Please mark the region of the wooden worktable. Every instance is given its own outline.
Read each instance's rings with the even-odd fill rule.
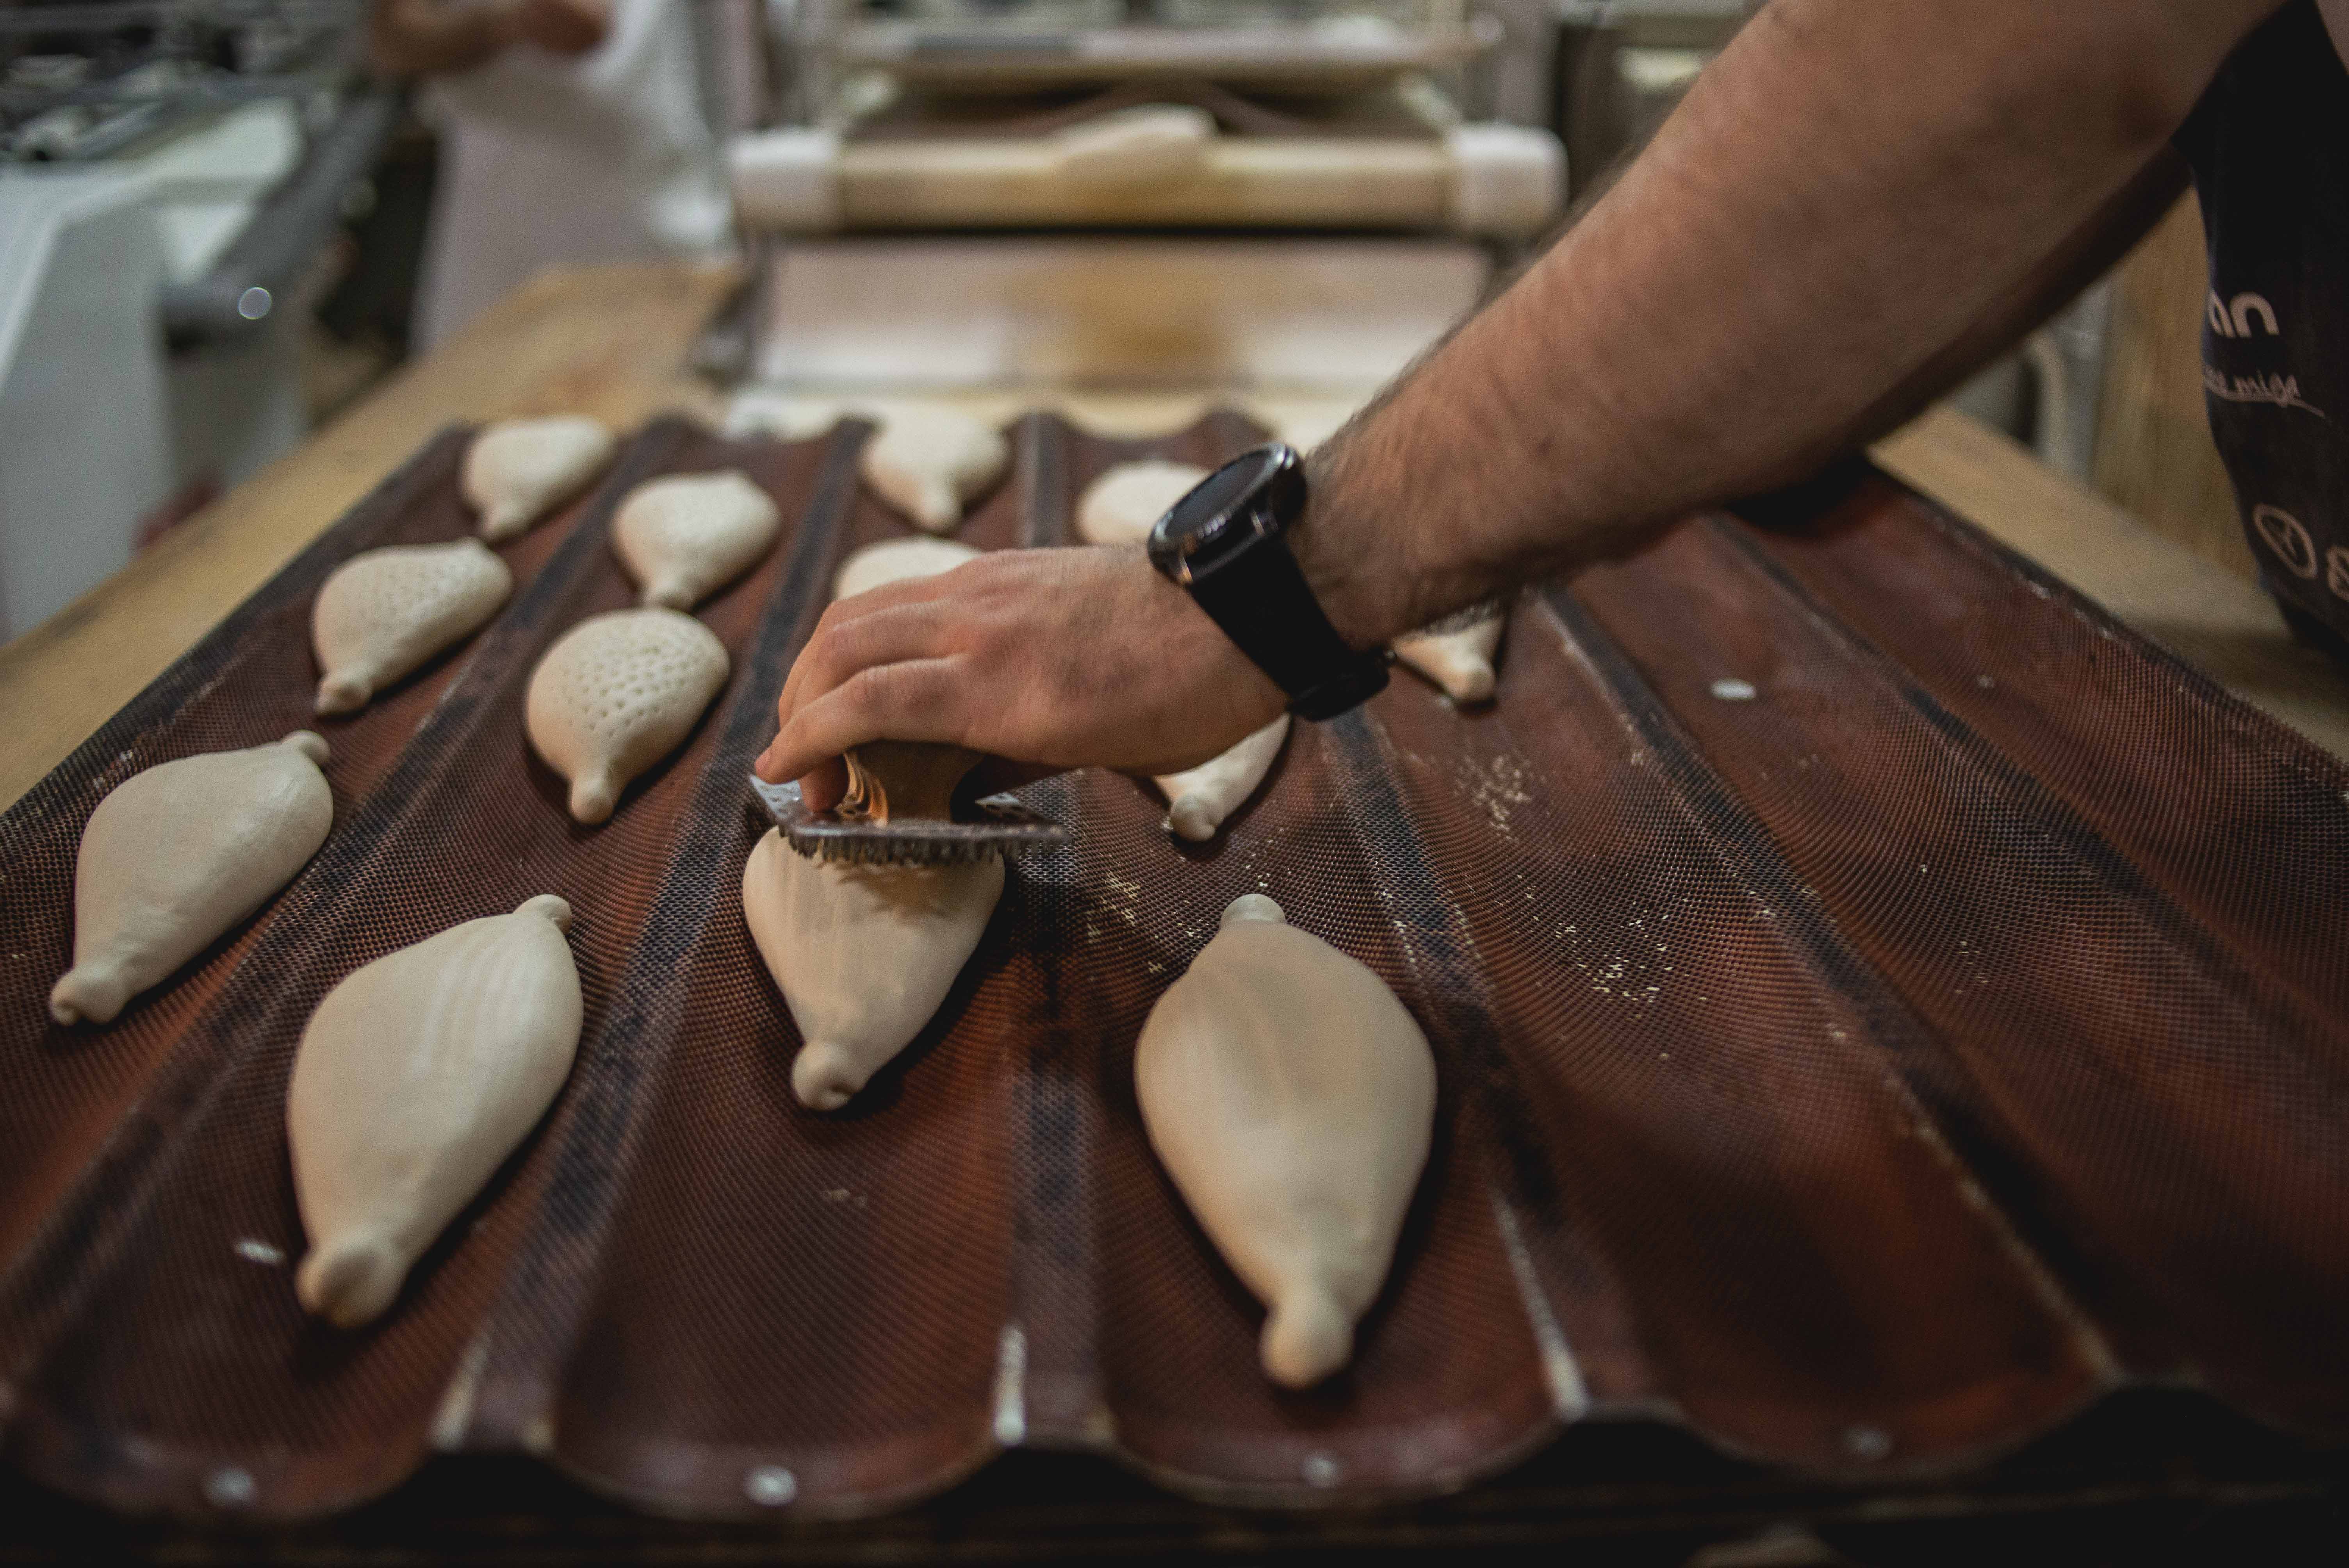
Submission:
[[[719,397],[680,368],[688,344],[735,281],[727,269],[655,265],[564,270],[543,275],[453,342],[415,364],[297,450],[233,491],[48,622],[0,648],[0,731],[12,738],[0,761],[0,807],[13,801],[440,428],[452,422],[557,410],[593,413],[623,430],[664,409],[718,418]],[[1880,464],[2098,599],[2117,614],[2338,754],[2349,756],[2349,676],[2327,658],[2292,645],[2271,602],[2251,583],[2160,537],[2090,490],[2046,469],[2017,444],[1958,413],[1937,408],[1877,448]],[[1191,419],[1212,394],[1074,397],[1048,399],[1082,422],[1103,428],[1167,428]]]

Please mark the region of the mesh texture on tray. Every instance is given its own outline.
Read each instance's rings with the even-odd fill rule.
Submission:
[[[1495,706],[1464,713],[1406,672],[1361,713],[1293,732],[1267,787],[1208,847],[1173,840],[1148,785],[1092,771],[1034,786],[1030,802],[1076,828],[1070,846],[1019,861],[974,960],[928,1031],[843,1113],[809,1113],[788,1088],[797,1035],[741,924],[740,868],[761,830],[741,781],[843,554],[908,527],[854,482],[859,426],[798,445],[730,442],[667,423],[635,439],[596,492],[510,550],[521,583],[492,628],[329,735],[336,835],[278,902],[107,1032],[29,1028],[63,958],[73,843],[95,799],[133,769],[307,723],[307,603],[326,570],[359,547],[460,532],[456,433],[428,449],[0,822],[15,876],[0,1131],[0,1371],[14,1390],[9,1452],[45,1480],[119,1503],[308,1512],[381,1491],[434,1446],[525,1449],[667,1512],[864,1511],[936,1491],[1007,1443],[1106,1448],[1188,1491],[1296,1503],[1456,1486],[1589,1410],[1671,1414],[1726,1447],[1823,1470],[1945,1467],[2020,1439],[2127,1377],[2192,1377],[2271,1420],[2349,1425],[2349,1119],[2343,1116],[2349,971],[2325,921],[2349,893],[2349,771],[1889,481],[1870,478],[1800,528],[1695,518],[1650,551],[1515,606]],[[1131,1048],[1150,1005],[1248,890],[1380,973],[1426,1027],[1440,1067],[1437,1141],[1389,1282],[1345,1374],[1309,1394],[1278,1390],[1257,1367],[1259,1314],[1150,1155],[1131,1090]],[[371,1330],[349,1336],[305,1321],[289,1290],[301,1246],[282,1133],[284,1081],[301,1027],[325,987],[368,957],[543,891],[570,898],[588,1013],[578,1065],[552,1114]],[[649,473],[740,464],[778,498],[787,536],[755,572],[698,611],[734,655],[732,678],[689,742],[597,829],[578,829],[522,737],[521,692],[539,652],[578,617],[629,600],[605,534],[617,496]],[[1064,543],[1083,483],[1132,456],[1216,462],[1260,438],[1226,414],[1164,440],[1112,442],[1042,415],[1014,426],[1015,469],[960,531],[981,547]]]

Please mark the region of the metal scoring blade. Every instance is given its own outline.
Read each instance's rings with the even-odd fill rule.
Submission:
[[[814,858],[865,863],[910,865],[962,863],[997,853],[1009,858],[1066,842],[1069,830],[1063,823],[1033,811],[1008,793],[984,797],[972,803],[980,820],[899,819],[886,822],[844,820],[830,812],[812,812],[805,807],[797,780],[773,786],[753,775],[750,781],[755,800],[796,851]]]

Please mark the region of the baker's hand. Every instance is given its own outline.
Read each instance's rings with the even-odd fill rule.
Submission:
[[[771,783],[800,777],[810,809],[829,810],[845,788],[840,752],[878,739],[953,742],[1018,764],[1029,779],[1092,764],[1139,774],[1164,774],[1206,761],[1268,722],[1286,706],[1281,693],[1176,586],[1158,574],[1137,546],[999,551],[936,576],[893,583],[830,605],[791,672],[779,704],[780,733],[754,767]]]
[[[574,57],[583,55],[600,46],[608,34],[611,19],[609,0],[520,0],[514,10],[514,25],[521,37],[550,53]]]

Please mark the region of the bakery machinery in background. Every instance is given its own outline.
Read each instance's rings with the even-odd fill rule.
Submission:
[[[733,371],[750,377],[741,424],[789,424],[790,399],[921,394],[1040,405],[1067,391],[1185,393],[1251,408],[1315,407],[1307,423],[1324,430],[1474,304],[1495,270],[1555,222],[1566,194],[1563,148],[1546,126],[1470,120],[1461,104],[1506,29],[1449,0],[1283,8],[1190,0],[897,8],[816,0],[792,19],[787,51],[799,122],[742,133],[729,149],[739,226],[768,260],[730,341]]]
[[[298,444],[307,431],[298,336],[322,253],[334,240],[398,119],[392,96],[351,86],[363,0],[122,0],[66,5],[0,0],[0,638],[26,631],[127,562],[141,535]]]

